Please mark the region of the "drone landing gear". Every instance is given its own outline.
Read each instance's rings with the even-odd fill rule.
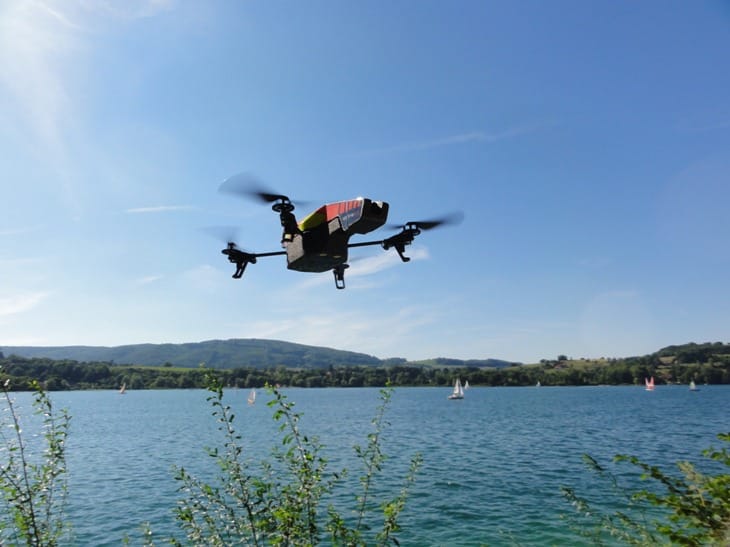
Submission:
[[[234,243],[229,243],[226,249],[221,250],[223,254],[227,255],[229,262],[236,264],[236,269],[232,277],[235,279],[239,279],[243,276],[246,266],[250,263],[256,263],[256,256],[250,253],[244,252],[237,248]]]
[[[384,250],[389,250],[390,248],[394,248],[402,261],[405,263],[411,261],[410,257],[405,256],[405,247],[411,244],[417,235],[418,236],[421,232],[416,223],[408,223],[403,228],[402,232],[383,241],[382,246]]]
[[[350,266],[347,264],[339,264],[333,268],[333,272],[335,283],[337,289],[344,289],[345,287],[344,275],[345,271]]]
[[[407,244],[402,243],[401,244],[397,244],[393,245],[402,262],[406,263],[410,261],[412,259],[409,257],[405,256],[405,245]],[[390,248],[384,245],[384,249],[387,250]]]
[[[236,269],[233,275],[232,274],[232,278],[237,279],[238,279],[242,277],[248,262],[237,262],[236,265]]]

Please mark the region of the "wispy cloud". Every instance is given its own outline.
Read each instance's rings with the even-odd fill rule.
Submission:
[[[133,208],[127,209],[123,212],[130,214],[136,214],[159,213],[179,211],[188,211],[196,209],[194,206],[184,205],[159,205],[161,206],[156,206]]]
[[[67,60],[77,44],[76,34],[78,27],[59,9],[51,2],[11,1],[3,3],[0,9],[0,85],[9,91],[22,113],[42,140],[48,151],[58,155],[63,148],[62,128],[72,116],[65,68]]]
[[[349,263],[350,265],[345,274],[346,282],[352,279],[359,279],[375,275],[379,273],[404,264],[396,253],[391,251],[359,259],[353,257]],[[304,288],[334,283],[330,272],[328,275],[322,274],[310,277],[295,285],[292,290],[299,291]],[[407,249],[407,255],[414,261],[425,260],[431,257],[425,247],[413,247]],[[366,288],[361,282],[359,285],[348,285],[348,288]]]
[[[403,267],[408,267],[392,249],[391,251],[366,258],[353,260],[346,274],[349,278],[358,280],[358,286],[353,285],[352,288],[368,288],[368,285],[362,284],[362,278],[372,277],[382,272],[392,268]],[[411,247],[406,250],[407,256],[413,261],[429,260],[430,256],[427,248],[423,247]]]
[[[677,127],[680,131],[689,132],[704,132],[720,130],[724,130],[730,128],[730,113],[727,108],[718,108],[714,109],[708,109],[696,112],[681,119],[677,122]]]
[[[41,292],[37,292],[19,295],[15,295],[10,297],[0,298],[0,316],[6,316],[13,315],[31,310],[35,307],[47,297],[49,293]]]
[[[89,8],[98,14],[116,19],[125,20],[142,19],[156,16],[173,9],[177,5],[177,0],[130,0],[122,2],[111,0],[102,1],[98,0],[89,4]]]
[[[214,292],[220,289],[226,281],[230,281],[230,275],[215,267],[208,264],[204,264],[182,272],[181,277],[186,286],[199,291],[210,292]]]
[[[78,93],[90,77],[92,53],[97,41],[103,39],[108,27],[161,14],[173,8],[175,3],[171,0],[132,0],[121,2],[112,0],[1,0],[0,8],[0,113],[23,137],[33,141],[45,164],[50,166],[57,173],[54,189],[62,195],[73,216],[78,216],[83,200],[79,188],[78,166],[73,161],[75,148],[79,146],[86,150],[89,144],[84,142],[86,104],[78,100],[86,93]]]
[[[27,121],[40,138],[46,154],[53,154],[63,159],[66,137],[80,114],[78,104],[74,104],[75,87],[78,83],[74,75],[84,71],[85,61],[93,43],[91,39],[99,28],[132,20],[153,17],[175,8],[176,0],[132,0],[121,2],[114,0],[99,0],[92,2],[85,0],[4,0],[0,5],[0,91],[6,89],[17,106],[23,121]]]
[[[332,346],[332,340],[337,340],[337,348],[385,357],[398,355],[403,341],[418,333],[423,329],[438,322],[438,315],[430,308],[415,306],[405,306],[396,313],[386,316],[379,314],[375,317],[363,312],[363,310],[349,311],[336,308],[323,309],[317,314],[310,317],[304,322],[296,318],[282,318],[255,321],[237,326],[234,336],[273,339],[281,339],[309,345]]]
[[[33,232],[40,229],[42,226],[30,226],[28,227],[20,227],[5,229],[0,229],[0,237],[5,236],[10,236],[21,235]]]
[[[362,156],[373,155],[378,155],[403,152],[415,152],[428,150],[437,148],[476,143],[492,143],[508,139],[533,132],[545,126],[543,124],[528,125],[518,126],[499,132],[492,133],[483,131],[474,131],[426,140],[416,141],[397,144],[385,147],[362,150],[356,154]]]
[[[704,124],[698,123],[693,125],[689,125],[681,128],[682,129],[689,132],[704,132],[718,130],[724,130],[730,128],[730,119],[723,120],[719,120],[712,122],[708,122]]]
[[[134,284],[139,286],[148,285],[160,280],[165,276],[159,275],[150,275],[139,278],[135,280]]]
[[[612,258],[604,256],[594,256],[590,257],[586,257],[578,259],[576,263],[579,267],[593,270],[597,270],[606,268],[612,265],[615,262]]]
[[[17,257],[13,258],[0,258],[0,267],[10,267],[17,266],[34,265],[42,263],[46,259],[38,257]]]

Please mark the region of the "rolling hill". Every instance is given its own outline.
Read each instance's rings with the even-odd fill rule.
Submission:
[[[400,358],[382,359],[366,354],[275,340],[251,339],[231,339],[175,344],[138,344],[109,347],[101,346],[1,346],[0,350],[7,356],[14,355],[30,358],[46,358],[56,360],[72,360],[82,362],[111,362],[118,364],[157,366],[168,364],[181,367],[196,367],[203,363],[208,367],[225,369],[245,367],[266,368],[281,366],[292,368],[326,368],[330,366],[378,366],[398,364],[408,364],[444,367],[484,367],[501,368],[513,364],[499,359],[463,360],[440,358],[412,363]]]
[[[339,365],[354,365],[377,366],[382,363],[378,358],[364,354],[274,340],[246,339],[212,340],[195,343],[169,344],[136,344],[111,347],[97,346],[58,346],[54,347],[6,346],[0,348],[6,355],[16,355],[31,358],[40,357],[58,360],[66,359],[84,362],[90,361],[153,366],[168,364],[181,367],[196,367],[203,363],[212,368],[233,368],[244,367],[267,368],[277,366],[304,368],[318,368]]]

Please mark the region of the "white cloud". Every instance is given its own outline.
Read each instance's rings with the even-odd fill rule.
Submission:
[[[194,210],[195,207],[187,205],[161,205],[159,206],[143,207],[126,209],[124,212],[130,214],[138,214],[155,213],[177,211],[185,211]]]
[[[321,309],[306,318],[283,318],[255,321],[235,326],[233,336],[247,338],[280,339],[303,344],[330,347],[376,355],[382,358],[397,355],[413,335],[418,335],[426,327],[439,321],[432,307],[406,306],[393,315],[369,314],[361,309],[353,311],[344,311],[337,308]]]
[[[185,271],[181,274],[181,278],[186,285],[196,290],[208,292],[214,292],[220,289],[228,281],[230,281],[230,274],[226,274],[217,268],[207,264],[204,264]]]
[[[351,262],[351,267],[348,271],[348,274],[354,277],[365,276],[376,274],[384,270],[404,264],[394,249],[384,253]],[[406,254],[412,261],[427,260],[430,256],[427,249],[423,247],[410,247],[406,249]]]
[[[29,226],[27,227],[19,227],[0,230],[0,236],[7,236],[22,235],[33,232],[39,230],[42,226]]]
[[[79,28],[51,2],[8,1],[2,4],[0,11],[0,83],[16,101],[24,115],[51,153],[59,154],[63,148],[62,127],[72,117],[67,83],[64,76],[68,58],[77,45],[76,33]]]
[[[93,143],[84,142],[86,104],[79,99],[87,96],[86,85],[92,73],[93,48],[104,38],[108,27],[160,14],[174,7],[174,2],[167,0],[126,0],[122,2],[111,0],[2,0],[0,4],[0,116],[8,121],[42,158],[42,163],[54,172],[53,189],[57,190],[74,217],[78,217],[85,198],[78,188],[83,178],[73,160],[80,150],[86,155]]]
[[[40,292],[36,292],[1,298],[0,299],[0,316],[7,316],[25,312],[30,310],[35,307],[48,296],[48,293]]]
[[[122,2],[115,0],[99,0],[85,1],[81,0],[81,4],[90,11],[103,16],[121,20],[130,20],[147,18],[157,16],[165,12],[170,11],[176,6],[176,0],[126,0]]]
[[[8,268],[11,267],[33,265],[41,264],[44,260],[44,258],[36,257],[19,257],[15,258],[0,258],[0,266]]]
[[[402,143],[387,147],[371,149],[361,151],[358,155],[376,155],[403,152],[412,152],[421,151],[450,146],[473,143],[492,143],[534,132],[546,124],[534,124],[514,127],[500,132],[492,133],[481,131],[473,131],[434,139]]]
[[[348,288],[365,288],[373,286],[363,284],[361,278],[372,276],[394,267],[405,266],[395,251],[391,249],[384,253],[381,249],[379,254],[363,258],[351,257],[349,263],[350,267],[345,272],[345,279]],[[305,288],[334,283],[331,271],[320,274],[316,274],[295,285],[293,290],[298,291]],[[425,260],[431,257],[425,247],[408,247],[405,254],[414,261]],[[357,279],[361,282],[356,285],[349,285],[349,279]]]
[[[145,276],[135,280],[134,284],[140,286],[143,285],[148,285],[160,280],[163,279],[163,275],[151,275]]]

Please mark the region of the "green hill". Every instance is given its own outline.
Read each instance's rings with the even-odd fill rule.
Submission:
[[[689,344],[669,346],[651,354],[635,357],[600,359],[569,359],[564,355],[534,364],[522,365],[491,360],[461,360],[442,358],[410,363],[401,358],[379,359],[363,354],[269,340],[205,341],[197,344],[146,344],[113,348],[75,347],[40,348],[4,347],[0,353],[0,382],[8,381],[14,390],[32,390],[33,381],[41,382],[49,390],[84,389],[116,389],[124,383],[129,389],[198,388],[205,386],[205,374],[197,365],[204,361],[208,369],[215,368],[226,386],[251,388],[267,384],[300,387],[381,387],[389,383],[395,386],[451,386],[457,377],[473,386],[524,386],[595,385],[643,385],[646,378],[654,376],[658,386],[669,384],[730,384],[730,345],[721,343]]]
[[[232,339],[228,340],[212,340],[196,343],[168,344],[136,344],[111,347],[95,346],[71,346],[41,347],[5,346],[1,348],[5,355],[16,355],[29,358],[45,358],[57,360],[73,360],[81,362],[112,362],[116,364],[128,364],[154,366],[169,364],[181,367],[196,367],[203,363],[212,368],[238,368],[242,367],[265,368],[280,366],[299,368],[317,368],[346,365],[369,366],[379,366],[382,360],[366,354],[272,340],[248,339]]]
[[[227,340],[212,340],[194,343],[169,344],[135,344],[110,347],[100,346],[4,346],[0,349],[6,356],[15,355],[27,358],[43,358],[57,360],[72,360],[80,362],[101,362],[149,366],[172,365],[180,367],[197,367],[202,363],[211,368],[227,369],[246,367],[263,369],[279,366],[294,368],[327,368],[331,366],[382,366],[405,365],[441,367],[452,367],[501,368],[515,364],[497,359],[466,360],[439,358],[415,362],[409,362],[401,358],[380,359],[370,355],[324,347],[306,345],[274,340],[252,339],[231,339]]]

